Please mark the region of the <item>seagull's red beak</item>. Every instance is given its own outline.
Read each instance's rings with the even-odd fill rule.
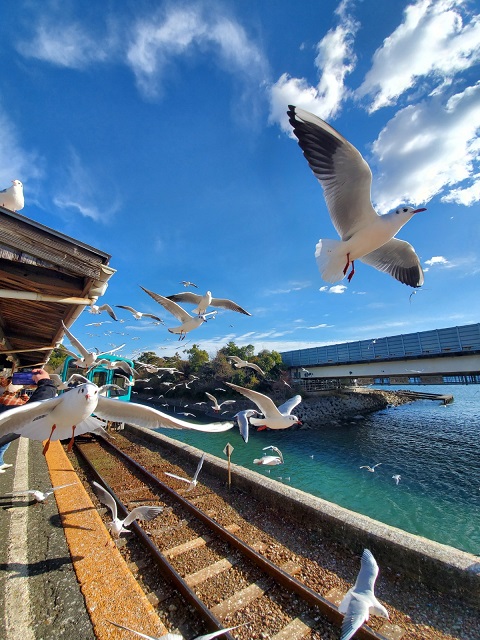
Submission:
[[[419,213],[417,212],[422,212],[428,210],[425,208],[420,208],[415,210],[414,209],[413,214]]]

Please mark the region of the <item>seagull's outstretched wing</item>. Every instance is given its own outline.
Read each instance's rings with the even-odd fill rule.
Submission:
[[[296,395],[288,400],[284,403],[278,407],[279,412],[284,415],[286,415],[290,414],[293,409],[302,401],[302,397],[300,395]]]
[[[281,451],[275,446],[271,445],[268,446],[263,448],[263,450],[267,450],[270,449],[276,452],[278,455],[282,463],[284,462],[283,455]]]
[[[150,291],[143,287],[140,287],[157,302],[160,304],[175,317],[183,323],[187,321],[193,317],[175,302],[165,297]]]
[[[99,312],[106,311],[111,318],[116,321],[118,321],[116,315],[111,307],[107,304],[104,304],[100,306],[99,305],[98,310]]]
[[[74,347],[78,349],[78,351],[84,358],[89,355],[89,353],[87,349],[78,341],[68,329],[62,321],[62,323],[63,329],[68,338],[70,342]]]
[[[54,487],[52,487],[48,489],[44,492],[45,498],[46,498],[56,491],[61,489],[64,488],[74,485],[78,483],[67,483],[69,484],[65,484]]]
[[[111,513],[112,519],[115,520],[117,519],[117,504],[115,500],[111,494],[103,487],[95,481],[93,481],[94,491],[101,503],[108,507]]]
[[[277,417],[282,415],[272,400],[268,397],[258,392],[236,385],[232,383],[226,382],[226,384],[248,398],[252,400],[266,417]]]
[[[358,150],[330,125],[316,116],[295,106],[289,106],[288,116],[299,145],[315,176],[323,187],[325,198],[332,221],[340,237],[344,240],[352,236],[357,230],[374,221],[377,217],[371,203],[371,188],[372,176],[370,168]],[[348,183],[348,189],[343,188]]]
[[[228,299],[218,298],[212,298],[211,302],[211,306],[223,308],[244,314],[250,316],[252,315],[240,306],[234,302]]]
[[[62,395],[57,397],[37,402],[27,403],[21,406],[17,406],[0,414],[0,437],[12,433],[22,433],[23,430],[32,425],[32,422],[48,415],[58,404],[62,402]]]
[[[194,475],[192,479],[192,482],[196,482],[198,478],[200,472],[202,468],[205,458],[205,452],[201,457]]]
[[[174,294],[170,296],[167,296],[167,300],[168,299],[175,302],[190,303],[198,304],[202,299],[203,296],[196,294],[192,292],[179,292],[181,293]]]
[[[190,479],[179,476],[170,472],[163,472],[166,473],[164,474],[179,480],[180,480],[189,484],[191,483],[191,481]]]
[[[124,309],[129,311],[133,314],[136,314],[137,312],[133,307],[125,305],[115,305],[116,307]]]
[[[193,430],[213,433],[226,431],[230,429],[234,426],[234,422],[225,422],[201,424],[196,424],[170,416],[150,407],[129,402],[123,402],[116,400],[99,396],[97,407],[95,413],[98,417],[116,422],[129,422],[136,425],[148,428],[157,428],[161,427],[179,429],[189,429]]]
[[[424,276],[420,261],[412,245],[407,242],[393,237],[392,239],[377,249],[367,254],[360,258],[361,261],[379,270],[387,273],[399,281],[413,287],[419,287],[423,285],[424,281]]]
[[[125,527],[132,523],[135,519],[148,521],[155,518],[163,512],[164,508],[162,507],[150,506],[146,505],[137,507],[132,510],[125,519],[123,525]]]
[[[348,604],[342,624],[340,640],[349,640],[368,618],[369,612],[369,602],[362,598],[359,598],[355,593],[351,593]]]
[[[211,394],[207,392],[205,392],[206,396],[212,401],[216,404],[218,404],[217,399]]]
[[[126,346],[126,343],[123,344],[108,351],[104,351],[99,354],[98,357],[105,355],[112,354],[118,351]]]
[[[363,552],[361,559],[361,567],[354,586],[354,590],[357,592],[373,591],[375,583],[379,570],[378,565],[372,553],[367,548]]]

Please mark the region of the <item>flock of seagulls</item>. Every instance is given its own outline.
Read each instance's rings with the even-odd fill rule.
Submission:
[[[355,260],[359,260],[414,288],[422,286],[424,278],[420,262],[412,246],[407,242],[396,238],[397,233],[413,216],[426,209],[403,206],[388,214],[379,216],[373,208],[370,195],[372,178],[371,170],[359,151],[330,125],[313,114],[294,106],[289,106],[288,115],[294,134],[313,173],[322,186],[329,214],[340,240],[320,239],[317,244],[315,255],[320,274],[325,282],[334,283],[346,277],[351,280],[355,272]],[[123,403],[103,396],[104,389],[87,380],[54,399],[31,403],[5,411],[0,416],[0,437],[13,432],[34,440],[45,441],[44,454],[51,441],[70,438],[69,449],[76,435],[101,429],[103,420],[131,423],[150,428],[163,427],[217,433],[231,429],[236,423],[244,441],[248,442],[250,424],[261,429],[286,429],[302,422],[292,412],[301,401],[301,395],[296,395],[278,407],[269,397],[256,391],[226,382],[229,387],[252,401],[258,407],[237,412],[232,421],[198,425],[165,414],[153,408],[133,403]],[[217,311],[207,311],[210,307],[224,309],[250,316],[249,312],[230,299],[213,297],[210,290],[203,295],[187,291],[164,297],[141,286],[141,289],[181,323],[167,330],[184,340],[187,334],[216,316]],[[368,549],[362,554],[360,571],[354,585],[348,592],[338,608],[345,615],[340,640],[349,640],[372,613],[388,619],[388,612],[373,594],[379,566]],[[101,502],[110,509],[112,520],[108,526],[114,538],[129,532],[128,526],[136,520],[151,520],[162,513],[163,507],[147,506],[136,507],[123,520],[119,518],[115,498],[103,487],[94,481],[94,489]],[[68,352],[75,357],[76,365],[88,371],[99,364],[112,369],[122,368],[129,377],[136,373],[121,360],[112,362],[101,357],[122,349],[125,344],[102,353],[88,351],[63,324],[64,333],[78,353]],[[0,205],[15,212],[24,208],[23,184],[18,180],[12,180],[12,186],[0,191]],[[284,464],[283,454],[276,446],[264,447],[274,453],[252,461],[257,465],[272,466]],[[53,493],[73,483],[41,491],[28,489],[10,495],[32,495],[36,502],[43,502]],[[128,305],[115,305],[121,309],[129,311],[135,319],[149,318],[160,324],[166,324],[158,315],[141,312]],[[169,476],[189,484],[187,492],[195,488],[205,457],[203,453],[192,480],[166,472]],[[229,356],[228,360],[237,368],[248,367],[265,377],[261,367],[235,356]],[[107,313],[113,321],[119,321],[111,306],[91,304],[88,312],[96,315]],[[213,395],[206,393],[217,413],[234,399],[219,403]],[[200,637],[196,640],[206,640],[216,637],[236,628],[232,627]],[[112,621],[113,625],[147,639],[151,637]],[[360,466],[372,474],[381,463]],[[198,288],[195,283],[186,280],[179,282],[186,288]],[[149,373],[157,373],[161,369],[141,363]],[[163,640],[183,640],[177,634],[167,634]],[[195,305],[191,315],[178,303]],[[398,484],[402,476],[397,474],[391,477]]]

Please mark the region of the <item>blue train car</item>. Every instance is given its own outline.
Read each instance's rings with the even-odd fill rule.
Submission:
[[[65,360],[62,375],[62,381],[68,380],[72,374],[76,373],[82,375],[91,381],[99,387],[106,384],[114,384],[121,388],[107,391],[107,397],[118,398],[119,400],[128,402],[131,398],[131,387],[128,383],[133,382],[133,377],[120,368],[113,369],[109,369],[102,365],[97,366],[87,373],[85,371],[74,364],[75,358],[69,355]],[[102,355],[102,360],[117,361],[125,361],[133,371],[134,365],[133,361],[129,359],[115,355]]]

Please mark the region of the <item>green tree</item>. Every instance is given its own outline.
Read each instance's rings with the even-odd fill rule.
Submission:
[[[203,366],[208,363],[210,359],[207,351],[200,349],[197,344],[193,344],[186,352],[188,355],[189,373],[198,373]]]
[[[45,368],[49,373],[61,372],[63,368],[63,364],[68,355],[66,352],[60,349],[53,349]]]

